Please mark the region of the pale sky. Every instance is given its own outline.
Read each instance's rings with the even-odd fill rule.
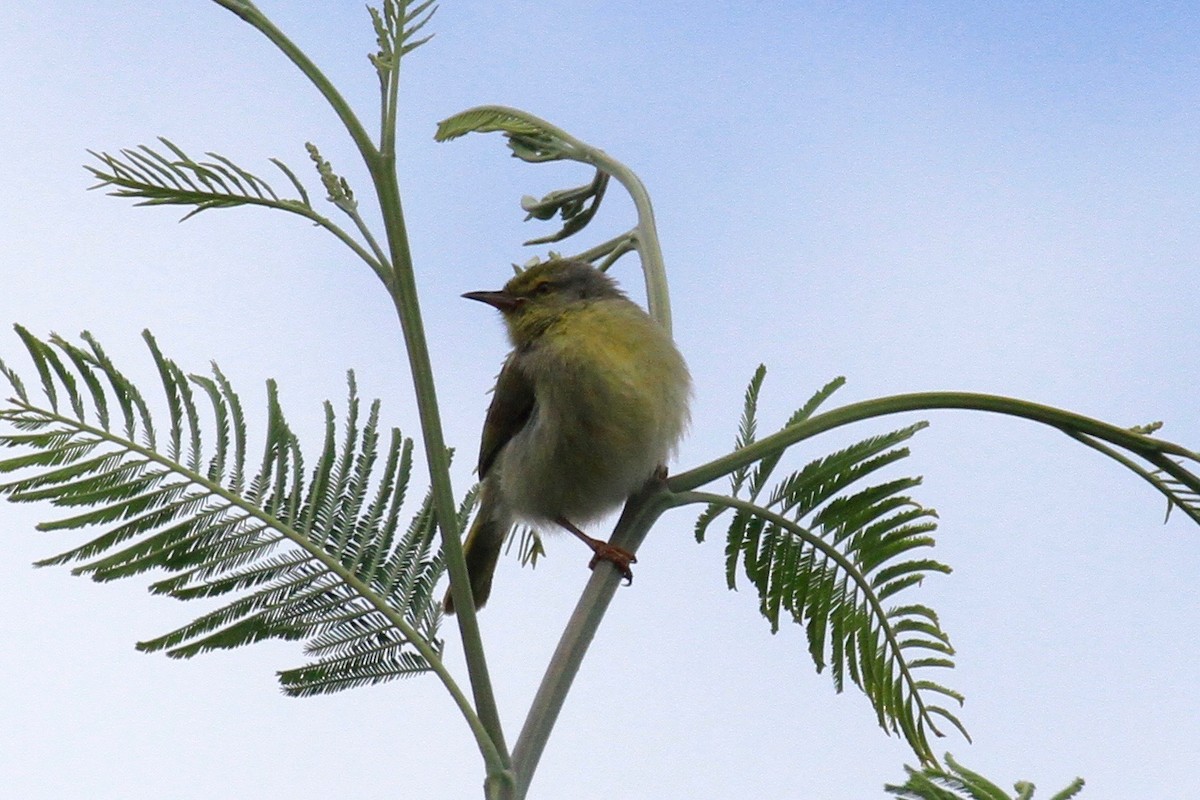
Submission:
[[[548,226],[522,222],[518,199],[586,180],[585,170],[516,162],[496,135],[435,145],[435,122],[474,104],[499,103],[528,109],[623,160],[640,174],[654,198],[671,283],[676,337],[696,379],[693,425],[675,469],[720,456],[732,443],[745,385],[760,361],[769,365],[760,425],[770,430],[834,375],[849,378],[834,403],[919,390],[958,389],[1019,396],[1127,426],[1164,419],[1163,437],[1200,449],[1196,380],[1200,359],[1200,18],[1195,3],[733,3],[446,0],[431,25],[436,39],[409,57],[402,97],[400,176],[449,443],[473,455],[490,384],[506,348],[498,320],[460,293],[499,286]],[[138,334],[151,328],[166,353],[194,372],[216,359],[253,409],[264,405],[263,381],[276,377],[292,423],[311,448],[319,444],[320,401],[343,399],[345,369],[356,369],[364,396],[384,398],[384,421],[419,439],[397,322],[376,279],[333,240],[297,219],[255,210],[209,211],[179,226],[177,209],[139,209],[87,189],[86,150],[116,150],[166,136],[189,152],[216,151],[265,176],[278,156],[321,194],[302,147],[311,139],[366,199],[366,179],[334,117],[277,52],[233,15],[203,0],[50,1],[6,7],[0,26],[3,173],[0,323],[71,336],[87,328],[150,390],[152,369]],[[915,497],[941,514],[936,556],[956,569],[912,595],[937,609],[958,651],[956,669],[939,677],[968,698],[960,715],[975,744],[953,734],[933,745],[1005,786],[1029,778],[1046,797],[1082,774],[1085,799],[1199,797],[1200,530],[1179,514],[1162,524],[1164,501],[1135,476],[1050,430],[1004,418],[940,411],[902,469],[926,477]],[[105,586],[29,565],[82,539],[32,530],[52,509],[1,506],[0,595],[9,611],[0,622],[0,787],[20,799],[478,797],[483,768],[467,729],[431,676],[305,701],[281,696],[273,672],[304,663],[299,645],[277,642],[182,662],[136,653],[132,644],[179,626],[204,610],[149,596],[137,579]],[[690,512],[667,515],[641,550],[635,583],[619,591],[544,755],[530,798],[878,799],[914,756],[879,729],[865,698],[815,673],[799,630],[770,635],[751,591],[726,591],[722,541],[693,542]],[[536,572],[505,560],[481,619],[510,743],[588,571],[578,543],[556,536]],[[377,106],[370,25],[361,1],[259,3],[321,65],[368,120]],[[632,224],[630,205],[613,190],[597,225],[562,250],[582,249]],[[793,468],[848,441],[843,433],[809,443],[786,462]],[[0,330],[0,356],[24,366],[17,337]],[[641,278],[628,258],[614,272],[637,296]],[[464,677],[453,623],[444,629],[453,668]],[[912,421],[908,416],[854,429],[859,438]],[[453,472],[457,492],[470,485],[469,456]]]

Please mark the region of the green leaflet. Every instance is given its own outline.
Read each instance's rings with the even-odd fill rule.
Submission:
[[[182,599],[228,596],[228,603],[167,634],[139,643],[139,649],[183,657],[272,638],[306,641],[313,663],[279,674],[286,693],[315,694],[417,674],[430,666],[413,644],[419,639],[428,652],[440,652],[440,608],[432,593],[444,566],[434,547],[435,525],[427,496],[406,528],[400,521],[412,468],[413,444],[396,430],[381,435],[377,400],[364,410],[351,372],[345,411],[340,417],[327,402],[324,441],[312,468],[306,468],[300,444],[286,422],[274,383],[268,382],[267,422],[258,466],[251,463],[243,404],[215,364],[209,376],[188,375],[164,354],[149,333],[143,334],[158,372],[168,419],[157,436],[150,406],[89,335],[82,347],[55,336],[45,341],[17,328],[40,379],[45,403],[28,395],[13,369],[3,368],[18,395],[0,408],[0,446],[14,452],[0,461],[0,494],[15,502],[43,502],[76,512],[38,526],[43,532],[99,527],[100,535],[37,563],[41,566],[75,564],[74,572],[101,582],[156,571],[166,575],[150,586],[154,592]],[[474,496],[464,502],[458,521],[461,531]]]

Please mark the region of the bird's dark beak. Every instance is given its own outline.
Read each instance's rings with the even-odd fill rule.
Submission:
[[[520,298],[514,296],[502,290],[500,291],[474,291],[463,294],[462,297],[486,303],[503,312],[508,312],[514,310],[520,303]]]

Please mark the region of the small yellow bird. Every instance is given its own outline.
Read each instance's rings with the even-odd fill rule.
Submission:
[[[620,290],[607,274],[580,260],[557,259],[534,265],[512,278],[502,290],[470,292],[462,296],[486,303],[501,311],[513,349],[502,366],[485,419],[477,470],[481,482],[480,509],[463,545],[475,607],[482,607],[488,598],[501,548],[515,522],[562,526],[589,545],[594,554],[591,564],[608,559],[630,580],[633,554],[583,533],[576,525],[596,520],[626,500],[664,464],[688,425],[691,382],[687,367],[668,333]],[[442,602],[447,613],[455,613],[449,591]]]

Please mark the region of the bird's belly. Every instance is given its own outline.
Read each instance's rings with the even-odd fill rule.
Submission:
[[[673,440],[665,442],[656,421],[628,413],[617,413],[610,407],[603,416],[610,424],[600,428],[593,423],[597,416],[584,414],[571,420],[556,419],[545,404],[539,406],[537,417],[509,442],[501,455],[499,467],[501,492],[508,507],[517,516],[533,523],[545,522],[564,517],[578,524],[584,524],[612,510],[642,485],[665,459]],[[578,412],[580,404],[566,406]],[[571,431],[572,435],[564,436],[562,431]]]

